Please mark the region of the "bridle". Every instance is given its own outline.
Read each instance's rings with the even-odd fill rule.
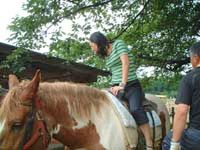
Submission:
[[[22,148],[20,149],[26,150],[30,149],[39,139],[41,137],[42,139],[43,149],[47,149],[49,143],[51,138],[49,133],[47,129],[46,123],[43,116],[41,109],[42,107],[41,101],[38,97],[34,100],[34,104],[20,103],[23,106],[28,107],[32,107],[32,111],[28,114],[28,117],[26,125],[24,137],[20,147]],[[35,124],[35,130],[33,134],[33,127]]]

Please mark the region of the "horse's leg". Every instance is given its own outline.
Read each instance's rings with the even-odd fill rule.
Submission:
[[[162,141],[166,135],[166,117],[164,112],[160,112],[159,116],[161,123],[162,137],[161,136],[160,146],[157,148],[161,149],[162,145]]]
[[[161,121],[162,135],[162,140],[166,135],[166,122],[165,113],[164,112],[160,112],[159,116]]]

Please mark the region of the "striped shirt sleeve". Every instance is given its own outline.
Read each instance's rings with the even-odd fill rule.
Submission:
[[[116,48],[116,52],[118,56],[120,56],[124,54],[128,54],[128,50],[129,51],[127,46],[122,40],[118,40],[118,41],[115,46]]]

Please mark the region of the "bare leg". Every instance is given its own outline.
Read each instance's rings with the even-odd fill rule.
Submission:
[[[153,147],[153,144],[151,135],[150,131],[150,127],[148,123],[144,124],[139,126],[139,127],[143,134],[145,138],[146,144],[147,146],[152,147]],[[149,148],[149,150],[152,150],[154,148]]]

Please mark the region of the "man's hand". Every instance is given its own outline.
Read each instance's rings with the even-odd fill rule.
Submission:
[[[181,150],[180,143],[178,142],[174,142],[172,139],[170,143],[171,147],[170,145],[170,150]]]

